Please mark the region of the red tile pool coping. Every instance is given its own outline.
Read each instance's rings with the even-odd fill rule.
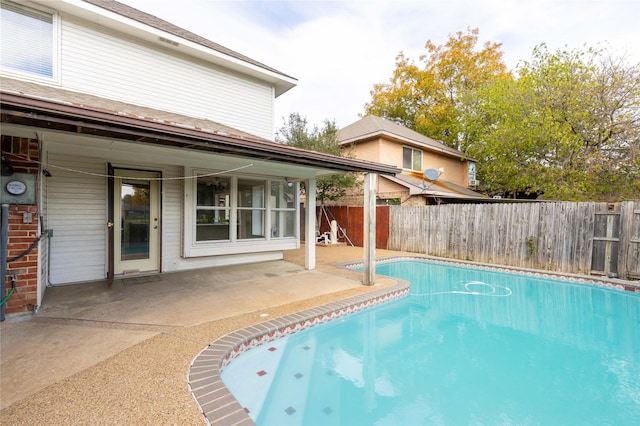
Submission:
[[[221,380],[220,373],[232,360],[245,351],[281,337],[298,332],[310,327],[407,295],[411,284],[399,279],[396,284],[366,293],[263,322],[232,332],[213,342],[199,353],[192,362],[187,377],[188,386],[208,425],[253,425],[254,423],[243,406],[238,402]],[[493,265],[424,256],[395,256],[376,260],[379,263],[403,260],[422,260],[430,262],[505,272],[511,272],[553,279],[559,279],[614,288],[634,292],[640,292],[640,285],[629,281],[599,278],[537,270]],[[361,261],[338,265],[343,268],[354,269],[363,266]]]

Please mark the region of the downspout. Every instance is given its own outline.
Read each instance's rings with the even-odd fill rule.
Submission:
[[[2,214],[1,239],[0,240],[0,296],[3,300],[5,298],[6,284],[7,259],[8,245],[8,228],[9,204],[2,204],[1,208]],[[0,322],[5,320],[5,302],[0,307]]]

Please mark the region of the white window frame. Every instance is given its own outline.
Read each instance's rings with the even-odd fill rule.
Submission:
[[[413,170],[422,171],[423,159],[424,155],[422,150],[410,146],[404,145],[402,147],[402,168],[406,170]],[[404,150],[408,148],[411,152],[411,167],[407,168],[404,163]],[[420,157],[420,165],[417,169],[413,168],[413,166],[415,159],[414,157],[416,152],[419,153]]]
[[[256,178],[250,178],[242,176],[233,179],[236,189],[236,203],[230,206],[232,210],[236,209],[236,218],[239,220],[243,213],[248,213],[252,216],[251,225],[251,231],[252,237],[242,237],[237,234],[237,226],[236,229],[236,241],[243,241],[248,240],[259,241],[267,238],[267,218],[265,217],[267,212],[267,196],[266,192],[269,181],[264,179]],[[250,196],[252,202],[250,206],[240,205],[238,198],[239,191],[238,184],[238,180],[255,182],[260,184],[252,186]],[[262,221],[259,220],[260,212],[262,215]]]
[[[269,180],[268,196],[269,200],[268,205],[269,207],[266,214],[269,216],[269,225],[268,232],[271,239],[281,239],[292,238],[296,236],[296,229],[299,233],[299,209],[295,207],[299,205],[298,197],[299,191],[299,184],[295,183],[290,183],[280,180]],[[277,207],[271,192],[273,184],[283,184],[283,186],[292,186],[293,201],[294,207]],[[293,223],[294,235],[290,236],[282,235],[284,231],[271,220],[273,213],[281,217],[282,214],[293,213]]]
[[[7,0],[2,0],[2,3],[9,4],[16,8],[25,10],[26,12],[31,11],[34,13],[50,15],[52,19],[52,47],[51,58],[52,62],[51,67],[51,76],[47,76],[35,73],[24,71],[14,68],[0,67],[0,74],[25,80],[60,84],[60,59],[61,22],[60,15],[55,11],[42,6],[35,7],[31,4],[28,6]]]
[[[230,178],[229,235],[229,240],[196,241],[197,211],[197,190],[198,176],[208,175],[217,172],[214,170],[188,169],[186,176],[193,176],[193,178],[185,179],[184,192],[183,255],[188,258],[195,257],[238,254],[296,249],[300,247],[299,183],[295,183],[295,197],[293,209],[276,209],[271,206],[270,190],[272,182],[284,182],[284,180],[263,176],[255,176],[235,174],[224,174],[219,177]],[[238,185],[238,179],[257,180],[264,182],[265,192],[264,206],[257,209],[238,207],[237,191]],[[264,237],[259,238],[243,239],[238,238],[237,232],[238,216],[240,211],[251,211],[259,210],[264,212]],[[272,237],[270,232],[271,226],[271,211],[294,211],[294,236],[286,237]]]

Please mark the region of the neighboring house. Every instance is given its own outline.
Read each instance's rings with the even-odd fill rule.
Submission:
[[[155,17],[111,0],[1,1],[1,43],[0,60],[2,176],[1,202],[8,263],[3,282],[8,287],[15,283],[17,291],[2,308],[8,313],[34,310],[40,305],[46,286],[89,282],[131,275],[178,271],[222,265],[282,259],[283,250],[300,248],[299,182],[306,182],[308,210],[304,217],[306,229],[315,230],[315,178],[327,174],[352,171],[368,174],[395,174],[398,170],[391,166],[302,150],[273,142],[275,98],[295,86],[296,79]],[[315,246],[306,244],[306,268],[315,268]]]
[[[377,192],[378,204],[424,205],[441,203],[478,201],[487,198],[471,190],[478,185],[475,173],[476,167],[475,160],[467,157],[463,153],[444,144],[386,119],[375,116],[367,116],[341,129],[338,134],[341,145],[355,158],[388,164],[402,169],[402,172],[394,176],[389,175],[379,176]],[[352,204],[361,204],[362,198],[357,196],[343,201]]]

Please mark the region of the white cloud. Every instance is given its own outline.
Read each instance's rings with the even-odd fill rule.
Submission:
[[[607,42],[617,55],[627,54],[632,63],[640,63],[640,2],[636,0],[514,0],[316,1],[284,1],[158,0],[120,0],[134,7],[157,16],[264,63],[298,79],[299,85],[276,100],[276,127],[293,111],[306,116],[311,124],[319,124],[325,119],[335,119],[340,127],[357,120],[370,96],[374,84],[387,82],[394,68],[396,55],[402,50],[407,57],[417,61],[428,38],[438,45],[444,43],[450,34],[476,27],[480,29],[480,45],[488,41],[501,43],[505,61],[511,69],[520,61],[530,59],[533,47],[544,42],[553,50],[561,48],[578,49]]]

